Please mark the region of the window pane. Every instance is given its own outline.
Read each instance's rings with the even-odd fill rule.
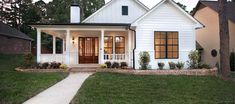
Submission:
[[[178,39],[173,39],[173,44],[178,44]]]
[[[173,52],[173,58],[178,58],[178,52]]]
[[[105,36],[107,37],[104,37],[104,53],[107,54],[112,54],[113,52],[113,37],[109,36]]]
[[[56,38],[56,53],[58,54],[62,54],[63,52],[63,40],[59,38]]]
[[[122,15],[128,15],[128,6],[122,6]]]
[[[166,40],[165,39],[161,39],[161,44],[166,44]]]
[[[173,51],[178,51],[178,46],[173,46]]]
[[[165,51],[166,50],[165,46],[161,46],[160,49],[161,47],[160,51]]]
[[[160,52],[155,52],[155,58],[160,58]]]
[[[172,52],[168,52],[167,54],[168,58],[173,58],[172,55],[173,57],[173,53]]]
[[[168,44],[173,44],[172,40],[173,41],[172,39],[168,39],[167,43],[168,41]]]
[[[125,54],[125,37],[124,37],[118,36],[120,37],[116,37],[115,40],[115,53],[118,54]]]
[[[155,39],[155,44],[160,44],[160,39]]]
[[[155,46],[155,51],[160,51],[160,46]]]
[[[167,50],[169,51],[173,51],[173,46],[168,46]]]
[[[160,39],[161,37],[160,32],[155,32],[155,38]]]
[[[166,53],[165,52],[161,52],[160,57],[162,58],[166,58]]]

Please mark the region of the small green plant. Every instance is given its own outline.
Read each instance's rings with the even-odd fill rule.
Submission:
[[[112,64],[110,61],[108,61],[104,63],[107,65],[107,68],[111,68]]]
[[[165,65],[163,62],[159,62],[161,63],[158,63],[158,66],[160,70],[164,70],[163,69]]]
[[[198,68],[201,69],[211,69],[211,66],[207,64],[199,63]]]
[[[191,69],[197,69],[199,64],[200,56],[199,51],[197,50],[193,50],[195,51],[191,51],[188,56],[189,60],[190,61],[187,61],[188,64]]]
[[[128,67],[126,66],[128,66],[126,62],[121,62],[121,68],[124,69]]]
[[[28,68],[32,67],[33,61],[33,54],[29,53],[30,54],[25,54],[24,57],[24,65],[22,65],[26,68]]]
[[[113,68],[119,68],[120,66],[118,62],[113,62],[112,67]]]
[[[139,57],[139,63],[141,67],[140,68],[140,69],[145,70],[149,69],[148,68],[148,67],[150,60],[150,56],[148,52],[146,51],[142,52],[140,52]]]
[[[47,69],[49,65],[49,63],[47,62],[43,63],[42,64],[42,69]]]
[[[62,64],[58,67],[61,69],[67,69],[68,68],[66,64]]]
[[[103,69],[107,68],[107,65],[106,64],[102,64],[99,66]]]
[[[184,64],[186,63],[182,62],[177,62],[176,67],[181,70],[182,69],[184,68]]]
[[[230,57],[230,67],[231,71],[235,71],[235,52],[231,52]]]
[[[168,63],[170,68],[171,69],[176,69],[176,64],[174,62],[170,62]]]

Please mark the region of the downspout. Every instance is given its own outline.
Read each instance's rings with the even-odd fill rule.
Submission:
[[[135,70],[135,57],[136,43],[136,30],[131,29],[131,26],[129,26],[129,30],[133,31],[134,33],[134,43],[133,56],[133,67]]]

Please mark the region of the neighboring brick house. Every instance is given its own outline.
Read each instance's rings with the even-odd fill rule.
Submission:
[[[219,52],[220,48],[219,31],[219,20],[218,11],[219,5],[217,1],[199,1],[193,14],[192,14],[194,18],[195,18],[203,24],[205,25],[205,28],[201,29],[196,31],[196,39],[203,49],[202,54],[202,61],[206,63],[212,65],[210,66],[215,66],[220,60],[220,56]],[[235,51],[235,40],[234,42],[235,36],[235,2],[228,2],[227,7],[227,11],[228,23],[230,38],[230,52]]]
[[[0,23],[0,53],[7,54],[21,54],[31,52],[31,43],[33,40],[33,39],[29,37],[25,34],[1,22]]]

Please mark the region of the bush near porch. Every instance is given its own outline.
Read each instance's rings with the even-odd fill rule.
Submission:
[[[206,76],[153,76],[131,75],[122,74],[106,73],[96,73],[88,78],[82,86],[75,98],[72,104],[219,104],[217,103],[226,104],[231,104],[235,103],[235,84],[230,81],[224,81],[216,77]]]
[[[67,73],[27,73],[14,71],[16,67],[17,67],[23,64],[23,55],[6,55],[0,54],[0,104],[19,104],[27,100],[38,93],[51,86],[57,82],[61,80],[67,76]]]

